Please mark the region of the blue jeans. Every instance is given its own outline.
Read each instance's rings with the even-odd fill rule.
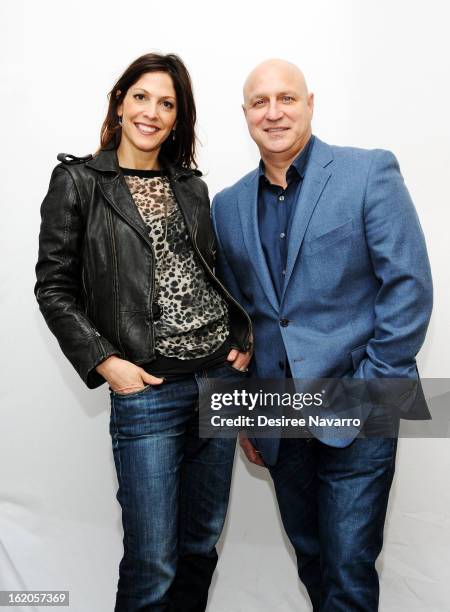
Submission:
[[[200,439],[198,435],[198,392],[206,378],[237,379],[243,375],[227,364],[164,382],[159,386],[149,386],[138,392],[124,395],[111,392],[111,413],[110,430],[119,487],[117,497],[122,509],[124,555],[120,563],[115,612],[171,611],[176,612],[200,612],[206,609],[208,590],[217,561],[216,544],[223,527],[228,503],[236,439]]]
[[[389,493],[394,473],[397,439],[357,438],[346,449],[327,446],[315,439],[286,439],[281,439],[279,461],[270,470],[274,483],[284,528],[296,552],[299,576],[306,587],[315,612],[373,612],[378,610],[379,585],[375,562],[382,548],[384,524]]]

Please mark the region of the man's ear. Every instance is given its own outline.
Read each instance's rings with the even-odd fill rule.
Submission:
[[[244,113],[245,118],[246,117],[247,111],[244,103],[243,105],[242,103],[241,107]]]
[[[310,110],[311,116],[312,117],[314,109],[314,93],[312,92],[308,94],[308,99],[307,103]]]

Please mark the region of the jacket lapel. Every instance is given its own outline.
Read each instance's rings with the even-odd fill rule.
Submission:
[[[279,308],[278,300],[269,271],[259,235],[258,218],[258,170],[255,170],[239,194],[238,201],[238,207],[245,245],[248,252],[251,263],[269,301],[275,310],[278,312]]]
[[[86,165],[100,172],[99,186],[102,193],[109,203],[119,215],[141,235],[148,245],[152,248],[152,242],[149,236],[149,231],[140,214],[126,183],[124,176],[120,173],[116,150],[112,147],[98,152],[92,160],[88,161]],[[176,180],[178,176],[194,174],[201,175],[199,171],[187,169],[176,170],[163,157],[162,161],[170,180],[176,198],[185,217],[188,232],[192,235],[192,227],[197,211],[197,200],[193,201],[189,188],[181,184]]]
[[[138,232],[151,247],[152,245],[148,230],[143,220],[128,188],[125,179],[119,170],[119,166],[117,157],[117,153],[114,147],[110,147],[99,151],[92,159],[85,164],[99,173],[99,179],[98,184],[103,195],[116,212]]]
[[[295,209],[290,228],[285,281],[282,293],[282,300],[283,300],[290,281],[295,264],[301,248],[305,233],[312,215],[323,190],[331,175],[331,171],[325,167],[333,160],[331,148],[316,137],[310,156],[299,198],[295,205]]]
[[[194,232],[195,226],[198,221],[198,210],[199,200],[188,186],[185,181],[171,181],[171,186],[179,206],[182,212],[188,232],[192,239],[195,240]]]
[[[139,233],[150,246],[152,246],[148,228],[142,218],[122,175],[116,175],[113,180],[107,181],[99,182],[100,189],[108,202],[121,217]]]

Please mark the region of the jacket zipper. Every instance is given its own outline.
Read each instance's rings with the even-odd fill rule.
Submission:
[[[88,320],[94,335],[96,341],[101,354],[101,358],[106,357],[106,352],[100,338],[102,336],[95,327],[87,316],[88,306],[89,302],[87,290],[85,280],[85,276],[84,269],[82,269],[81,278],[83,291],[85,295],[86,300],[85,313],[86,317]]]
[[[196,251],[214,282],[219,285],[223,292],[226,298],[230,301],[240,310],[247,320],[249,329],[245,337],[245,343],[244,347],[245,351],[250,350],[251,346],[249,339],[253,334],[252,325],[251,319],[243,307],[235,300],[224,286],[220,281],[214,274],[203,257],[201,253],[196,244],[196,239],[197,225],[195,228],[195,232],[193,232],[193,240],[194,248]]]
[[[244,315],[248,322],[249,328],[245,338],[245,345],[244,347],[245,351],[250,350],[251,346],[249,339],[253,334],[252,327],[252,323],[250,317],[240,304],[235,300],[221,282],[214,274],[201,253],[196,243],[196,239],[198,227],[198,216],[195,220],[195,224],[192,231],[192,242],[194,250],[201,260],[205,268],[214,282],[220,286],[226,298],[234,304]],[[185,219],[186,226],[189,227],[183,211],[182,207],[179,207]],[[178,175],[174,176],[175,181]]]
[[[150,301],[150,305],[151,319],[152,323],[150,327],[152,350],[154,354],[155,348],[155,336],[154,332],[153,311],[153,299],[155,291],[155,273],[156,257],[153,246],[151,242],[150,238],[144,239],[140,231],[137,232],[149,247],[152,255],[153,263],[150,270],[151,282]],[[131,225],[129,221],[114,205],[111,201],[102,190],[102,194],[109,203],[114,209],[119,216],[129,225]],[[132,225],[136,230],[136,226]]]
[[[85,275],[83,267],[82,269],[81,278],[82,282],[82,286],[85,297],[85,312],[86,316],[89,309],[89,302],[87,290],[85,280]]]
[[[107,209],[107,220],[108,232],[110,237],[112,250],[114,271],[115,277],[114,275],[113,287],[114,297],[115,319],[115,328],[117,341],[119,345],[119,348],[123,356],[125,354],[121,343],[119,329],[119,316],[118,307],[119,301],[117,287],[118,279],[117,255],[116,251],[114,235],[112,227],[111,211]]]

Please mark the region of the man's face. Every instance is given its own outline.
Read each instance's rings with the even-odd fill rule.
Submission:
[[[311,134],[311,123],[313,112],[313,94],[308,94],[306,85],[302,75],[293,65],[281,63],[263,64],[252,73],[248,79],[244,88],[244,112],[251,137],[256,143],[262,155],[284,154],[294,156],[301,150],[308,140]]]

